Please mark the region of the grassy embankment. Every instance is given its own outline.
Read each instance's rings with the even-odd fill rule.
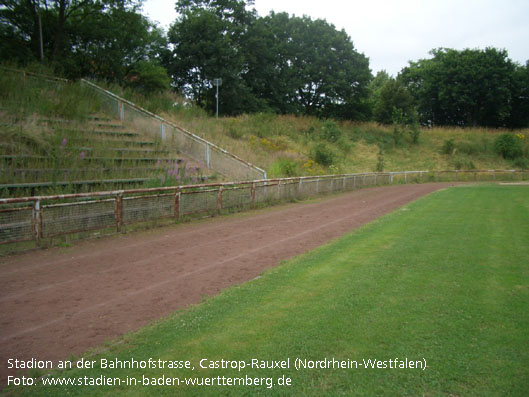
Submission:
[[[399,144],[395,143],[394,127],[372,123],[341,122],[320,120],[315,117],[266,114],[254,114],[235,117],[222,117],[218,120],[196,107],[172,106],[176,102],[181,102],[180,98],[166,93],[152,97],[145,97],[113,85],[112,89],[144,107],[211,141],[244,159],[267,170],[272,177],[339,173],[370,172],[382,169],[388,171],[419,170],[517,169],[529,167],[529,130],[510,131],[498,129],[441,127],[431,128],[420,128],[419,144],[413,144],[411,134],[405,131],[401,136]],[[497,153],[494,146],[496,138],[503,133],[517,134],[524,151],[524,157],[517,160],[507,160]]]
[[[454,188],[438,192],[402,208],[354,232],[267,272],[261,278],[229,289],[217,296],[126,337],[103,354],[91,356],[98,366],[90,370],[71,369],[57,376],[75,379],[101,376],[125,378],[196,377],[272,378],[275,385],[194,387],[176,386],[95,387],[34,387],[17,390],[33,395],[172,395],[176,393],[190,395],[248,394],[331,395],[525,395],[529,387],[529,351],[527,347],[529,323],[529,206],[527,186],[480,186]],[[115,359],[123,360],[190,360],[195,370],[140,369],[99,369],[100,358]],[[200,359],[217,360],[290,360],[290,369],[199,369]],[[313,369],[293,369],[295,358],[314,360],[332,359],[357,361],[379,360],[389,368]],[[427,369],[389,369],[396,360],[426,360]],[[277,382],[282,375],[291,379],[291,386],[278,387]]]
[[[505,160],[495,151],[494,142],[502,131],[473,128],[464,129],[452,128],[421,129],[418,144],[413,144],[411,135],[405,132],[396,145],[393,126],[385,126],[374,123],[363,123],[326,121],[311,117],[265,114],[244,115],[237,117],[222,117],[218,120],[196,107],[172,106],[182,99],[169,93],[144,96],[132,90],[110,85],[109,89],[207,139],[248,161],[267,170],[270,177],[359,172],[413,170],[494,169],[528,168],[529,164],[529,132],[524,130],[515,132],[522,143],[525,157],[514,160]],[[60,85],[27,78],[21,87],[20,75],[5,72],[0,79],[0,121],[3,125],[0,135],[4,144],[4,152],[45,156],[49,159],[32,163],[30,158],[17,168],[82,169],[84,178],[72,175],[70,180],[103,178],[112,179],[140,174],[134,169],[142,165],[128,162],[127,166],[133,170],[127,174],[113,163],[101,163],[98,168],[115,169],[104,173],[84,169],[86,161],[82,161],[81,149],[69,151],[66,157],[62,143],[67,135],[70,146],[86,137],[57,126],[50,130],[34,121],[42,117],[72,120],[81,125],[89,115],[102,112],[100,99],[91,91],[77,84]],[[169,175],[164,175],[163,183],[154,178],[148,187],[178,182]],[[105,156],[104,148],[108,145],[104,140],[98,147],[97,141],[91,140],[90,145]],[[65,179],[60,175],[46,176],[45,181]],[[58,187],[56,192],[67,192]]]
[[[41,194],[56,194],[83,191],[106,190],[125,187],[152,187],[197,182],[203,174],[195,170],[200,164],[185,158],[171,143],[163,145],[159,137],[130,125],[111,120],[105,115],[99,94],[77,82],[67,83],[26,76],[19,73],[2,70],[0,77],[0,165],[1,173],[0,184],[23,184],[44,182],[53,184],[48,188],[0,188],[1,197]],[[123,186],[119,184],[61,185],[64,182],[112,180],[140,178],[148,180]]]

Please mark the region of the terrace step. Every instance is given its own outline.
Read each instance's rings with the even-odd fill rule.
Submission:
[[[97,156],[87,156],[83,158],[83,161],[114,161],[118,162],[129,161],[150,162],[154,162],[175,161],[179,162],[184,159],[180,157],[119,157]],[[50,160],[50,156],[32,155],[28,155],[24,154],[22,155],[0,155],[0,161],[4,160],[8,162],[12,162],[18,160]]]
[[[83,123],[82,121],[76,120],[55,119],[39,118],[37,121],[38,124],[46,124],[52,126],[55,124],[62,125],[79,125],[86,124],[96,128],[106,129],[117,130],[126,128],[121,121],[114,121],[88,120]]]
[[[113,139],[95,140],[94,138],[84,137],[79,138],[75,137],[73,138],[67,138],[67,143],[83,144],[87,145],[97,143],[111,144],[118,145],[131,146],[138,147],[151,146],[151,147],[156,145],[155,141],[140,140],[122,139]],[[131,138],[125,136],[123,138]]]
[[[153,180],[153,176],[148,178],[138,178],[116,179],[83,180],[79,181],[70,181],[48,182],[25,183],[5,184],[0,184],[0,191],[6,191],[11,192],[17,190],[30,190],[33,197],[40,189],[42,189],[67,186],[78,189],[84,186],[102,186],[109,185],[120,186],[120,187],[133,184],[140,185],[148,181]],[[204,182],[208,180],[208,176],[200,176],[197,181]]]
[[[116,130],[94,129],[88,129],[85,128],[81,129],[71,129],[65,130],[66,133],[73,134],[79,134],[88,136],[93,135],[118,136],[119,137],[141,137],[141,134],[138,132],[123,130],[120,131]]]

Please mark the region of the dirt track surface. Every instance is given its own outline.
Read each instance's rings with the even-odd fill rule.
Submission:
[[[203,295],[212,295],[229,286],[255,278],[267,268],[278,265],[280,261],[311,250],[413,200],[451,184],[421,184],[363,189],[309,202],[294,204],[144,232],[78,243],[72,248],[55,248],[0,259],[0,386],[16,371],[7,369],[8,358],[52,360],[65,359],[72,354],[77,355],[108,340],[137,329],[186,305],[199,302]]]

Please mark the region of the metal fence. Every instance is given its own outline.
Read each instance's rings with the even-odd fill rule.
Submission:
[[[82,79],[82,83],[98,92],[101,96],[103,107],[109,114],[122,121],[131,122],[140,130],[159,136],[161,140],[172,143],[179,151],[188,155],[195,160],[201,162],[208,168],[228,177],[232,180],[242,180],[265,179],[267,175],[265,171],[247,162],[206,140],[118,96],[113,93],[102,88],[89,81]]]
[[[181,186],[48,196],[0,199],[0,244],[33,241],[39,247],[41,240],[62,235],[70,235],[74,237],[78,233],[104,229],[111,233],[123,232],[128,225],[149,221],[156,221],[162,219],[178,219],[186,215],[197,214],[211,215],[225,209],[239,210],[286,200],[301,199],[327,193],[346,191],[369,186],[444,181],[529,181],[529,171],[505,170],[488,170],[484,171],[415,171],[318,176]]]

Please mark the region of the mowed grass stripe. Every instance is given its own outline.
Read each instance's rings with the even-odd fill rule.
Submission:
[[[196,371],[168,370],[71,370],[58,375],[71,377],[104,375],[113,377],[140,376],[243,376],[276,377],[283,375],[293,378],[291,387],[172,387],[28,388],[20,391],[30,394],[98,394],[157,395],[252,394],[459,395],[525,395],[529,385],[529,186],[475,186],[443,190],[408,205],[354,232],[267,272],[259,279],[229,289],[217,296],[124,338],[124,342],[103,355],[95,358],[191,360]],[[319,360],[326,358],[347,359],[427,359],[428,368],[424,371],[413,369],[306,369],[238,370],[198,369],[198,363],[201,358],[237,360],[282,360],[295,357]]]

